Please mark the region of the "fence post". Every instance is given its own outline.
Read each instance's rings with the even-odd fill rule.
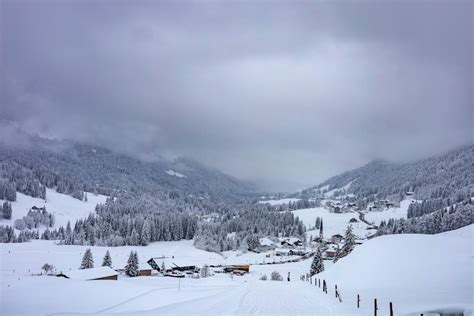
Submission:
[[[377,304],[377,300],[375,297],[374,302],[374,316],[377,316],[377,311],[378,309]]]
[[[357,294],[357,308],[359,308],[360,304],[360,296],[361,295]]]
[[[319,278],[318,280],[318,285],[319,289],[321,287],[321,283]]]
[[[335,297],[337,298],[338,297],[337,284],[335,286]]]
[[[390,316],[393,316],[393,307],[392,302],[389,303],[390,309]]]

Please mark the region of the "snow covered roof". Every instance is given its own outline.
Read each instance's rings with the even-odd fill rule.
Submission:
[[[107,266],[103,266],[101,267],[88,269],[78,270],[66,272],[62,272],[62,275],[66,276],[68,278],[78,280],[91,280],[113,276],[119,275],[116,271],[111,268]]]
[[[290,238],[285,238],[281,239],[282,243],[283,241],[293,244],[297,242],[301,242],[301,239],[294,237],[288,237]]]
[[[259,243],[260,241],[260,245],[265,246],[271,246],[275,243],[268,238],[266,237],[263,238],[260,238]]]

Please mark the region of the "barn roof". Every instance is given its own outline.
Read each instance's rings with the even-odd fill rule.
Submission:
[[[102,266],[104,267],[93,268],[89,269],[77,270],[65,272],[62,272],[62,275],[66,276],[68,278],[78,280],[91,280],[113,276],[119,275],[116,271],[111,268],[107,266]]]

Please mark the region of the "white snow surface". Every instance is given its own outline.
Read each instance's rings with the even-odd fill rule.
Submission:
[[[248,275],[230,278],[227,274],[219,274],[203,279],[178,279],[155,276],[131,278],[120,276],[118,281],[85,281],[45,276],[32,276],[31,273],[38,273],[42,265],[47,262],[56,266],[58,270],[77,269],[87,246],[60,246],[51,241],[36,241],[20,244],[0,244],[0,315],[77,315],[86,313],[93,315],[282,315],[372,315],[373,299],[377,297],[379,304],[379,315],[388,315],[388,303],[393,302],[396,315],[418,315],[423,312],[438,310],[465,310],[465,315],[472,314],[473,281],[473,261],[472,235],[474,224],[456,231],[435,235],[393,235],[374,238],[357,247],[351,254],[334,264],[325,261],[326,271],[316,276],[327,280],[329,292],[325,295],[317,286],[299,280],[299,276],[309,271],[311,260],[293,263],[269,265],[252,265]],[[199,250],[192,246],[192,241],[153,243],[146,247],[125,247],[109,248],[114,268],[123,267],[132,249],[137,251],[141,263],[148,258],[163,255],[198,265],[241,263],[275,259],[265,258],[265,254],[226,252],[224,256]],[[270,275],[275,269],[286,279],[282,282],[258,280],[264,274]],[[91,247],[96,266],[100,264],[107,247]],[[341,294],[342,304],[335,299],[333,291],[336,283]],[[361,294],[361,308],[356,309],[356,294]],[[291,272],[291,282],[286,282],[287,272]]]
[[[274,199],[259,201],[259,203],[263,204],[267,204],[267,203],[273,206],[276,205],[280,205],[287,204],[290,202],[296,202],[300,200],[301,199],[295,198],[282,198],[284,199],[280,199],[276,200]]]
[[[81,269],[70,271],[64,272],[64,273],[68,278],[76,280],[92,280],[97,278],[101,278],[118,275],[118,273],[113,269],[107,266],[103,266],[94,268],[86,269]]]
[[[173,176],[180,178],[186,178],[186,176],[182,174],[171,169],[167,170],[166,172],[168,175]]]
[[[344,235],[345,230],[349,224],[350,219],[355,218],[359,221],[356,223],[351,223],[355,235],[356,235],[360,238],[364,238],[373,231],[367,230],[367,225],[359,220],[359,215],[357,212],[339,213],[331,213],[328,209],[321,207],[317,207],[315,208],[302,209],[293,211],[294,216],[298,216],[301,221],[305,224],[307,229],[312,229],[315,225],[316,217],[321,217],[323,220],[323,232],[325,238],[329,238],[333,235],[338,234]],[[319,230],[307,230],[307,236],[319,236]]]
[[[365,219],[370,222],[378,226],[382,220],[386,221],[391,218],[396,219],[407,218],[407,211],[409,206],[413,200],[407,199],[400,202],[400,207],[392,207],[382,211],[370,211],[365,212]]]
[[[41,207],[45,206],[47,211],[55,216],[55,223],[53,227],[66,226],[69,220],[73,226],[75,220],[86,217],[91,213],[95,211],[95,206],[100,203],[105,203],[107,196],[101,195],[95,195],[92,193],[87,193],[87,197],[88,201],[81,201],[70,196],[69,195],[61,194],[52,189],[47,189],[46,194],[46,200],[39,198],[34,198],[17,192],[17,201],[11,202],[12,206],[12,219],[8,220],[0,219],[0,225],[12,225],[16,219],[20,219],[27,215],[28,211],[34,206]],[[41,230],[47,229],[46,227],[42,227]]]

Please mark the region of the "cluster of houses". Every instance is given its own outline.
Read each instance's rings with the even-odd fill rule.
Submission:
[[[173,257],[169,258],[163,256],[150,258],[145,264],[139,264],[138,275],[136,276],[147,276],[158,275],[166,277],[184,278],[187,277],[197,277],[199,274],[201,269],[194,265],[180,263],[175,259]],[[101,266],[103,267],[76,270],[65,272],[61,272],[55,276],[71,279],[88,281],[89,280],[117,280],[119,275],[125,273],[125,269],[116,269],[106,266]],[[209,266],[215,272],[229,273],[235,275],[243,275],[250,272],[250,265],[228,265],[223,267],[213,266]]]
[[[330,200],[326,202],[325,206],[330,212],[335,213],[343,213],[350,212],[358,209],[356,203],[350,202],[345,202]]]
[[[371,211],[382,211],[385,209],[395,206],[395,203],[390,201],[391,200],[384,199],[380,199],[382,200],[375,201],[370,204],[369,203],[368,210]]]

